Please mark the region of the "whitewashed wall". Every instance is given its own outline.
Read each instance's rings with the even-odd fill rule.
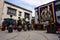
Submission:
[[[32,14],[32,13],[28,11],[21,9],[11,5],[4,3],[4,10],[3,11],[2,22],[4,18],[9,18],[11,16],[7,15],[7,7],[14,8],[12,9],[17,9],[16,14],[16,16],[12,16],[14,17],[12,18],[17,20],[19,16],[18,17],[19,11],[23,12],[21,13],[21,18],[24,18],[24,14],[26,14],[24,12],[26,12],[30,14],[30,22],[31,24]]]
[[[4,4],[4,0],[0,0],[0,27],[2,23],[2,21],[1,23],[2,19],[3,9]]]

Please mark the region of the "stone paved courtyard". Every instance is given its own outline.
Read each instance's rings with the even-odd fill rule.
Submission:
[[[56,34],[46,33],[46,31],[25,31],[27,32],[23,31],[20,32],[16,31],[12,32],[14,33],[9,33],[6,31],[1,31],[0,34],[0,40],[58,40],[58,36],[60,35]]]

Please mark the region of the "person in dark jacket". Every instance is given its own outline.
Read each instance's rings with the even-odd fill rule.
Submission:
[[[31,27],[29,21],[26,22],[26,23],[28,31],[32,28]]]
[[[20,31],[22,30],[22,22],[20,17],[18,17],[19,20],[17,22],[17,30]]]
[[[23,26],[23,30],[26,31],[27,31],[27,27],[25,18],[24,17],[22,22]]]
[[[8,32],[11,33],[13,32],[14,20],[12,19],[12,15],[10,15],[10,18],[8,24]]]

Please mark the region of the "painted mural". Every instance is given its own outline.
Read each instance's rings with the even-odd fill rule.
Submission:
[[[55,7],[53,2],[45,5],[40,6],[40,21],[46,22],[47,21],[55,22],[55,8],[53,7]]]

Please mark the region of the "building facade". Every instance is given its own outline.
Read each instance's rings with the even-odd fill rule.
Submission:
[[[4,4],[4,0],[0,0],[0,26],[1,24],[2,18],[3,8]]]
[[[8,18],[9,18],[11,14],[13,15],[13,19],[18,20],[18,17],[21,17],[21,19],[26,18],[30,21],[31,24],[32,15],[32,11],[26,9],[19,6],[13,4],[6,1],[4,3],[4,7],[3,11],[2,22],[3,20],[3,19]]]
[[[54,12],[56,15],[55,16],[57,17],[55,19],[56,19],[56,22],[60,23],[60,1],[59,0],[54,1],[55,3],[54,5],[55,5],[55,8],[56,9],[55,12]],[[40,17],[40,13],[41,11],[39,11],[40,10],[39,8],[42,6],[37,7],[37,8],[35,8],[35,22],[36,24],[39,24],[39,21],[40,21],[41,17]],[[45,23],[48,24],[48,22]],[[50,8],[50,9],[52,9]],[[45,5],[45,4],[44,4]],[[43,6],[43,5],[42,5]],[[49,7],[48,7],[49,8]],[[42,10],[42,9],[41,9]],[[55,13],[56,12],[56,13]],[[38,18],[39,18],[39,19]]]
[[[60,23],[60,0],[56,0],[56,5],[55,3],[56,7],[56,18],[58,23]]]

